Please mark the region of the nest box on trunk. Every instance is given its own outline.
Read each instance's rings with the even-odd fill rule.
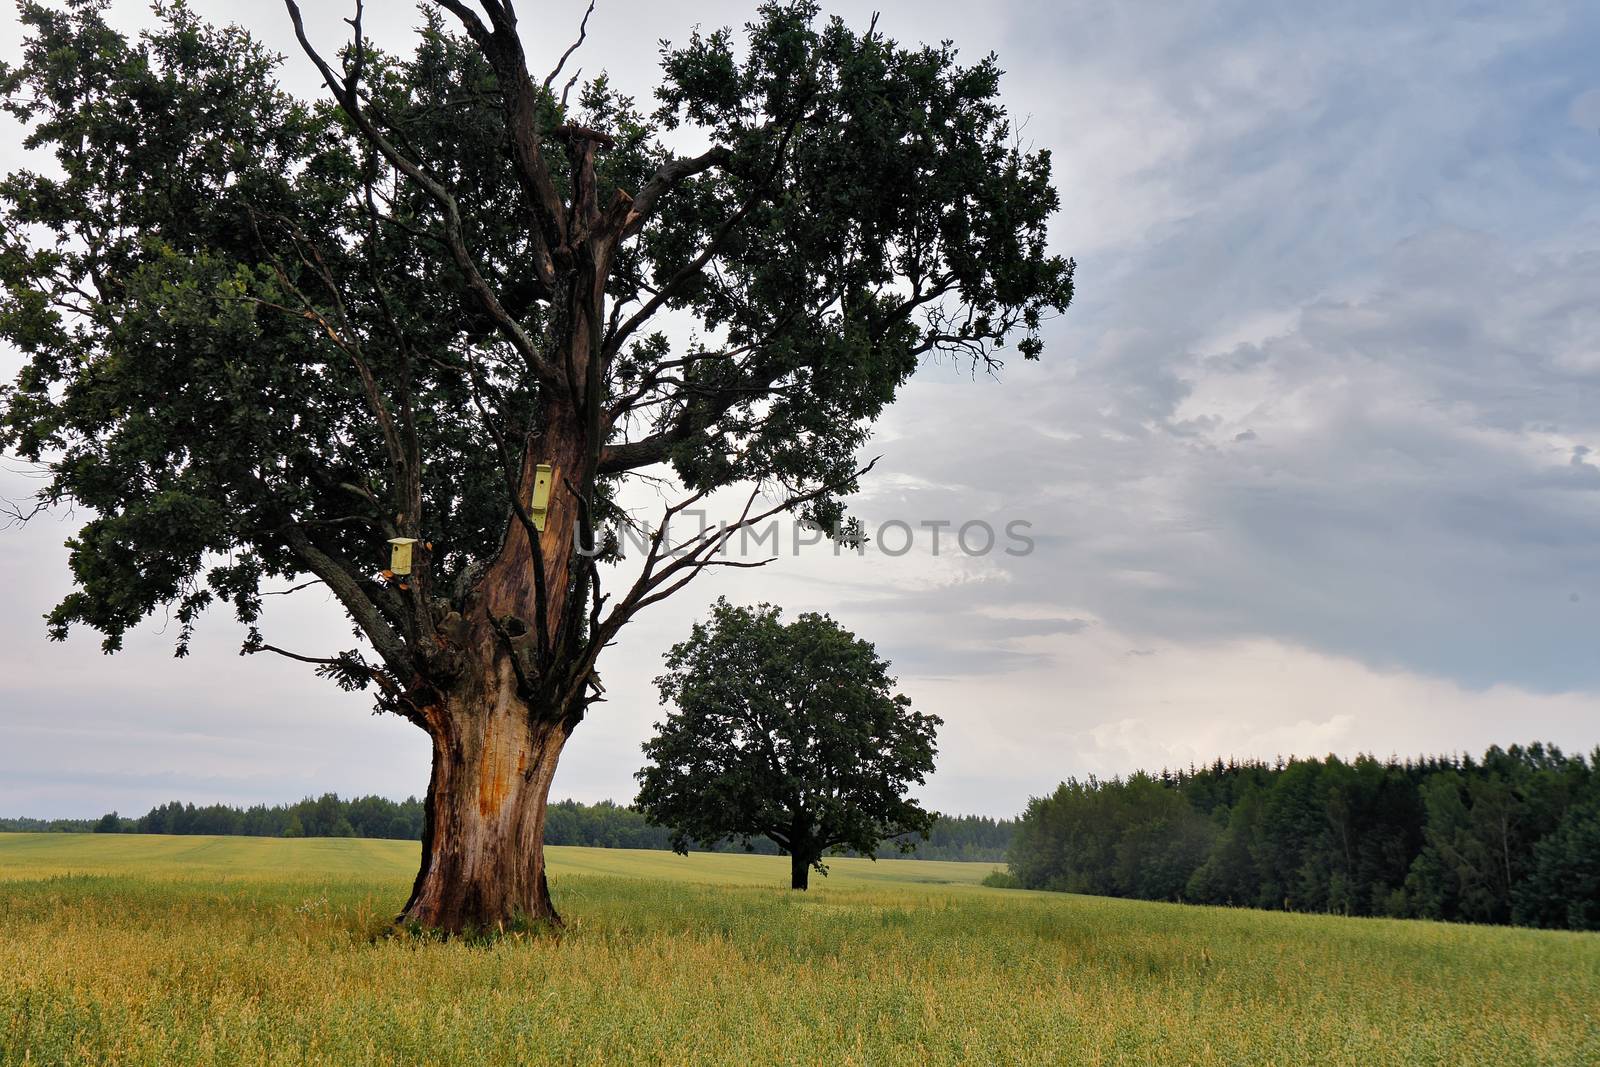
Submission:
[[[535,529],[542,532],[545,527],[548,514],[551,489],[553,478],[553,470],[550,464],[537,464],[531,500],[529,506],[529,513]]]
[[[396,576],[405,576],[411,574],[413,545],[418,542],[416,538],[397,537],[389,539],[391,546],[391,556],[390,571]]]

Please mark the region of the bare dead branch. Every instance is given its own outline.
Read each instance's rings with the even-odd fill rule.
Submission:
[[[555,67],[545,78],[543,84],[543,89],[548,92],[552,84],[561,72],[570,56],[580,48],[586,39],[588,21],[594,10],[596,0],[591,0],[581,22],[579,34],[577,39],[561,56]]]
[[[287,596],[302,590],[318,585],[327,584],[320,579],[314,579],[284,590],[262,591],[260,595],[267,596]]]
[[[534,85],[528,71],[512,5],[504,0],[484,0],[481,4],[489,21],[488,27],[459,0],[435,0],[458,17],[495,71],[501,91],[511,156],[519,183],[533,210],[537,224],[530,236],[534,241],[533,258],[535,269],[547,289],[553,289],[556,283],[555,255],[570,256],[567,212],[542,153],[539,113],[543,92]]]
[[[303,655],[286,650],[270,644],[262,643],[252,647],[249,651],[254,652],[269,652],[295,661],[322,666],[353,667],[357,666],[356,662],[343,657],[318,657]],[[372,667],[365,668],[370,671]]]

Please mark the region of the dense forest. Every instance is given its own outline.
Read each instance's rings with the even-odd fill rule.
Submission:
[[[1068,779],[1050,796],[1033,799],[1018,823],[1008,859],[1010,879],[1020,887],[1127,897],[1293,910],[1600,930],[1600,749],[1587,759],[1541,744],[1490,749],[1483,757],[1433,757],[1404,762],[1361,757],[1349,762],[1333,757],[1262,764],[1217,761],[1209,767],[1105,781]]]
[[[545,836],[546,844],[670,850],[671,830],[650,823],[641,812],[605,801],[592,806],[565,800],[549,806]],[[899,838],[884,841],[876,856],[886,859],[903,855],[924,859],[1002,862],[1006,858],[1015,822],[980,816],[938,816],[925,842],[909,836],[905,841],[914,851],[901,853]],[[771,841],[761,837],[748,843],[720,842],[709,848],[714,851],[748,851],[760,854],[778,854],[778,847]]]
[[[420,839],[423,821],[423,804],[414,797],[400,802],[372,795],[345,800],[330,793],[293,804],[239,808],[220,804],[200,806],[175,801],[155,807],[139,818],[126,818],[112,812],[97,820],[0,819],[0,832],[77,832]],[[608,801],[588,805],[569,800],[549,805],[545,838],[547,844],[632,849],[671,849],[669,829],[649,823],[640,811]],[[926,841],[910,840],[912,858],[1000,862],[1006,858],[1014,822],[979,816],[939,817]],[[774,854],[778,849],[768,840],[751,841],[749,851]],[[886,841],[877,854],[882,857],[900,856],[899,841]],[[746,851],[740,842],[718,842],[709,851]]]
[[[423,818],[423,803],[414,797],[398,802],[380,796],[364,796],[346,800],[330,793],[293,804],[241,808],[220,804],[198,806],[177,801],[159,805],[138,818],[126,818],[113,811],[97,820],[14,818],[0,818],[0,832],[135,833],[157,834],[294,837],[358,837],[420,840]]]

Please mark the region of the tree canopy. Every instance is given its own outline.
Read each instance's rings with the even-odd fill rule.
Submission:
[[[804,889],[809,868],[825,872],[824,854],[848,850],[871,856],[883,840],[905,834],[926,835],[935,818],[905,793],[932,771],[939,718],[914,711],[872,646],[824,615],[807,613],[786,624],[774,606],[736,607],[719,598],[707,622],[696,623],[690,636],[666,653],[666,672],[656,680],[662,701],[672,709],[643,748],[649,762],[638,774],[641,785],[637,803],[654,821],[672,827],[674,848],[685,852],[692,842],[768,838],[793,857],[793,886]]]
[[[928,352],[963,353],[987,361],[1014,331],[1024,356],[1038,355],[1040,318],[1070,301],[1072,265],[1045,250],[1045,221],[1057,208],[1047,153],[1019,149],[997,98],[1000,70],[992,57],[962,66],[953,47],[902,48],[875,30],[857,33],[808,4],[766,4],[744,35],[698,32],[662,53],[663,80],[653,109],[620,95],[603,76],[578,86],[525,82],[513,21],[484,21],[460,4],[427,5],[415,53],[388,56],[358,36],[333,70],[335,101],[299,101],[277,85],[278,60],[240,28],[209,26],[181,5],[161,6],[162,25],[130,41],[105,24],[103,0],[74,0],[65,11],[23,2],[24,62],[0,73],[5,110],[28,128],[27,147],[52,152],[57,172],[18,170],[0,183],[0,334],[29,359],[4,398],[0,444],[50,468],[44,499],[93,509],[71,549],[77,587],[50,616],[55,636],[78,623],[100,630],[110,651],[139,619],[170,606],[184,626],[218,596],[255,624],[264,580],[312,572],[328,582],[402,685],[416,667],[417,603],[378,582],[386,537],[417,532],[433,544],[427,588],[445,593],[501,543],[513,514],[505,482],[552,394],[589,396],[599,480],[665,462],[694,490],[756,480],[827,518],[855,483],[857,449],[873,419]],[[562,361],[564,302],[583,225],[615,231],[591,384],[572,380]],[[687,339],[651,327],[666,310],[699,324]],[[713,144],[696,156],[675,156],[666,139],[680,131]],[[517,109],[529,109],[545,157],[530,161]],[[593,163],[592,189],[572,186],[585,156]],[[564,205],[578,194],[599,214],[588,220]]]
[[[409,918],[456,929],[521,913],[550,918],[540,846],[546,794],[567,737],[604,692],[596,660],[632,617],[711,567],[761,565],[718,552],[742,528],[787,511],[835,529],[866,465],[857,456],[874,420],[924,359],[955,358],[993,369],[1006,346],[1038,358],[1042,320],[1071,302],[1074,264],[1047,249],[1046,222],[1059,206],[1047,153],[1022,145],[1001,104],[995,57],[963,63],[952,45],[908,47],[801,2],[763,4],[743,31],[693,31],[681,45],[662,44],[656,99],[643,105],[596,76],[531,72],[511,0],[430,0],[408,55],[375,47],[356,0],[342,48],[313,40],[295,0],[284,9],[327,94],[302,101],[279,85],[279,61],[239,26],[209,26],[181,3],[156,4],[157,27],[130,39],[107,24],[105,0],[21,1],[22,62],[0,69],[0,104],[49,164],[0,179],[0,338],[24,354],[25,367],[0,396],[0,446],[43,468],[38,506],[81,505],[87,519],[70,544],[74,588],[48,616],[53,638],[87,626],[114,652],[138,621],[163,610],[177,619],[180,655],[201,612],[223,600],[247,627],[244,650],[297,658],[426,730],[435,750],[423,863]],[[261,632],[264,596],[323,585],[352,622],[352,648],[305,650]],[[651,524],[619,512],[619,485],[652,467],[684,494]],[[704,495],[742,482],[752,488],[743,512],[689,537],[674,535],[671,521]],[[614,589],[602,527],[639,522],[649,545]],[[385,566],[392,540],[412,546],[410,568]]]

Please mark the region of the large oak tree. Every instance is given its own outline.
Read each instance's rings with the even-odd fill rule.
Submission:
[[[993,367],[1004,343],[1037,358],[1041,318],[1068,306],[1073,264],[1046,250],[1046,221],[1058,207],[1047,153],[1022,147],[999,102],[996,60],[962,64],[951,46],[903,48],[872,25],[859,31],[803,2],[765,5],[743,32],[693,33],[681,47],[663,46],[656,103],[645,109],[600,79],[531,72],[510,0],[425,2],[414,52],[387,55],[365,37],[359,2],[338,48],[312,39],[293,0],[285,12],[327,88],[323,99],[298,100],[279,85],[278,60],[240,28],[207,25],[181,5],[158,5],[159,27],[131,40],[107,26],[103,0],[71,0],[61,9],[25,0],[23,61],[0,72],[0,99],[53,164],[0,182],[0,333],[27,361],[0,403],[0,445],[48,470],[40,505],[75,502],[91,516],[70,545],[75,588],[48,617],[53,637],[87,625],[114,651],[131,625],[165,608],[180,622],[179,653],[199,612],[223,600],[249,628],[245,651],[289,654],[424,729],[434,748],[422,862],[403,920],[451,931],[521,919],[554,921],[542,850],[546,795],[564,744],[602,692],[595,662],[628,619],[712,566],[747,564],[718,552],[741,526],[783,511],[834,524],[863,472],[855,459],[873,421],[923,359],[946,355]],[[686,496],[654,522],[632,580],[602,590],[608,571],[584,551],[616,517],[618,485],[650,469],[670,472]],[[308,581],[327,587],[353,623],[356,646],[344,651],[280,647],[257,629],[268,585]],[[743,482],[758,491],[728,523],[676,539],[669,520],[701,495]],[[383,574],[390,538],[418,538],[412,574]],[[541,464],[553,471],[547,512],[529,507]]]

